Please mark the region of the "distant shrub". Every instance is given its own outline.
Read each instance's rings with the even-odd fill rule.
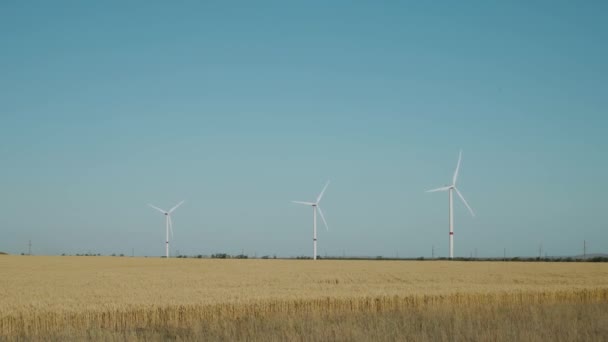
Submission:
[[[608,257],[594,257],[590,259],[587,259],[592,262],[608,262]]]

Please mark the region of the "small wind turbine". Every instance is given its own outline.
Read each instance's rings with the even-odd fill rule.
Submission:
[[[452,185],[447,186],[427,191],[428,192],[449,191],[449,249],[450,259],[453,259],[453,237],[454,233],[453,226],[454,221],[453,218],[453,191],[455,191],[460,198],[468,209],[473,217],[475,216],[473,211],[457,188],[456,185],[462,154],[462,149],[459,154],[459,158],[455,172],[453,176]]]
[[[185,202],[186,201],[181,201],[176,205],[168,211],[166,211],[151,204],[148,204],[150,207],[155,209],[165,215],[166,219],[166,258],[169,258],[169,231],[171,231],[171,237],[173,237],[173,233],[171,215],[177,208]]]
[[[313,260],[317,260],[317,209],[321,217],[327,230],[329,230],[327,223],[325,219],[322,211],[319,205],[320,200],[321,200],[326,189],[329,184],[328,180],[321,192],[318,196],[315,202],[292,201],[294,203],[312,206],[313,210]]]

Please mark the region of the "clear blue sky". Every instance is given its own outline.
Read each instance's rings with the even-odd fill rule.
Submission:
[[[319,254],[430,256],[433,244],[437,255],[448,255],[447,194],[423,191],[449,183],[461,147],[464,151],[459,187],[478,215],[473,220],[459,201],[455,205],[455,256],[467,256],[476,248],[479,256],[516,255],[535,255],[540,243],[549,255],[581,254],[583,239],[588,241],[590,252],[608,252],[608,230],[605,213],[608,208],[608,115],[608,4],[603,1],[469,1],[454,3],[320,1],[204,2],[106,1],[97,3],[74,1],[1,1],[0,10],[0,251],[24,253],[31,238],[35,254],[86,253],[164,254],[164,218],[145,204],[168,208],[184,198],[187,202],[175,212],[172,250],[190,254],[222,252],[291,256],[312,254],[311,211],[288,201],[314,199],[327,178],[332,180],[322,204],[331,231],[319,230]]]

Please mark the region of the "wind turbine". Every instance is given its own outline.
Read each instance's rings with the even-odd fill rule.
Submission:
[[[462,149],[459,154],[459,158],[455,172],[453,176],[452,185],[426,191],[428,192],[449,191],[449,249],[450,259],[453,259],[453,238],[454,232],[453,228],[454,224],[453,213],[453,190],[458,195],[470,212],[473,217],[475,216],[474,212],[468,204],[465,199],[456,186],[457,176],[458,178],[459,169],[461,161],[462,153]]]
[[[327,223],[325,219],[322,211],[319,205],[319,203],[323,196],[325,191],[329,184],[329,179],[325,185],[321,192],[318,196],[315,202],[291,201],[294,203],[312,206],[313,210],[313,260],[317,260],[317,210],[321,217],[327,230],[329,230]]]
[[[166,216],[166,258],[169,258],[169,231],[171,231],[171,237],[173,237],[173,233],[171,215],[178,207],[182,205],[185,201],[181,201],[176,205],[168,211],[166,211],[151,204],[147,204],[152,208],[157,210]]]

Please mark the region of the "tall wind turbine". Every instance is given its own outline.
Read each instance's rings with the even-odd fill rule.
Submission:
[[[329,230],[327,223],[325,219],[322,211],[319,205],[319,203],[323,196],[325,191],[329,184],[328,180],[321,192],[318,196],[315,202],[291,201],[294,203],[312,206],[313,210],[313,260],[317,260],[317,210],[321,217],[327,230]]]
[[[151,204],[147,204],[152,208],[157,210],[166,216],[166,258],[169,258],[169,231],[171,231],[171,237],[173,237],[173,233],[171,215],[178,207],[182,205],[185,201],[181,201],[176,205],[168,211],[166,211]]]
[[[453,237],[454,233],[453,206],[453,190],[458,195],[470,212],[473,217],[475,216],[474,212],[468,204],[465,199],[456,186],[457,176],[458,178],[459,169],[461,161],[462,153],[462,149],[459,154],[459,158],[455,172],[453,176],[452,185],[447,186],[427,191],[428,192],[449,191],[449,249],[450,259],[453,259]]]

